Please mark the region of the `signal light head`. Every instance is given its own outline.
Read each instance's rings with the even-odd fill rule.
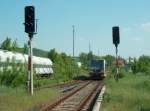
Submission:
[[[118,26],[114,26],[112,29],[113,42],[114,45],[115,43],[115,47],[116,45],[117,47],[120,42],[120,40],[119,27]]]
[[[35,11],[34,6],[26,6],[25,9],[25,32],[28,33],[34,33],[35,31],[35,13],[34,9]]]

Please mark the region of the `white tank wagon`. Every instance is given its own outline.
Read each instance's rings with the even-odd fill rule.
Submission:
[[[3,69],[7,66],[8,69],[11,69],[12,68],[12,64],[23,64],[27,65],[28,61],[28,55],[24,54],[18,53],[13,52],[4,50],[0,50],[0,70],[3,71]],[[50,59],[41,57],[33,56],[33,67],[36,74],[42,76],[49,75],[53,74],[52,64],[53,66],[53,64],[51,60]]]

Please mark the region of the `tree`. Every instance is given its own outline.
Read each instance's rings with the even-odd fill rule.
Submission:
[[[28,45],[26,44],[24,44],[23,51],[23,53],[27,54],[28,52]]]
[[[17,39],[15,39],[12,44],[12,51],[17,51],[18,47]]]
[[[103,57],[106,61],[108,66],[111,66],[113,62],[115,59],[115,57],[111,55],[107,55]]]
[[[93,51],[90,51],[87,56],[88,61],[90,61],[95,58],[93,58],[94,56],[92,52]]]
[[[81,61],[83,65],[87,65],[87,61],[88,59],[87,54],[82,52],[82,53],[79,54],[80,61]]]
[[[148,56],[142,55],[144,56],[140,56],[138,60],[134,60],[136,61],[132,64],[132,69],[134,73],[136,73],[140,72],[144,73],[148,75],[150,75],[150,57]]]
[[[6,50],[12,51],[12,43],[11,39],[7,37],[6,40],[3,41],[0,47],[1,49]]]
[[[57,62],[56,61],[58,54],[55,49],[56,48],[52,49],[51,49],[48,54],[48,56],[53,62]]]

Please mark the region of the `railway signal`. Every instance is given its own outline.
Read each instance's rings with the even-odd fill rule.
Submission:
[[[25,24],[24,22],[25,26],[25,32],[28,33],[29,40],[28,43],[29,48],[28,55],[28,90],[31,95],[33,95],[33,70],[32,55],[32,40],[33,36],[35,33],[35,10],[34,6],[26,6],[25,9]]]
[[[115,45],[116,49],[116,73],[114,77],[115,77],[116,81],[118,81],[119,76],[119,72],[118,59],[118,46],[120,42],[119,26],[118,28],[118,26],[114,26],[113,28],[112,26],[112,30],[113,44]]]

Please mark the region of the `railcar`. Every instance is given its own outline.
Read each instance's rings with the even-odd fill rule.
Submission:
[[[17,66],[16,68],[19,67],[18,65],[21,64],[19,65],[23,64],[27,66],[28,60],[28,55],[26,54],[18,53],[4,50],[0,50],[0,71],[1,71],[5,70],[3,69],[7,67],[9,69],[13,68],[12,67],[12,64],[17,64]],[[52,64],[53,66],[53,64],[51,60],[47,58],[41,57],[33,56],[33,66],[35,74],[39,76],[47,76],[53,74]]]
[[[91,60],[90,65],[90,77],[93,79],[102,79],[106,77],[105,68],[105,60],[103,59],[98,59],[94,60]]]

